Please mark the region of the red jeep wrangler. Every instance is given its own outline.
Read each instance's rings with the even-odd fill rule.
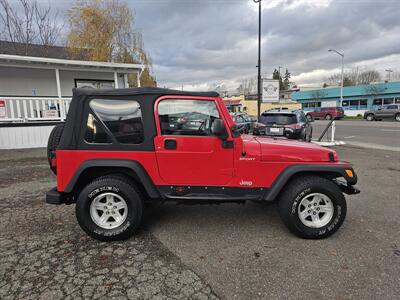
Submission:
[[[48,154],[51,167],[57,176],[57,187],[47,192],[46,202],[51,204],[76,203],[76,214],[78,222],[85,232],[96,239],[108,241],[126,239],[134,234],[141,222],[144,203],[157,200],[184,203],[211,203],[278,200],[280,216],[290,231],[302,238],[324,238],[334,233],[343,223],[346,213],[346,202],[342,192],[349,194],[359,193],[355,186],[357,177],[350,164],[339,162],[336,152],[310,143],[263,136],[240,135],[221,98],[214,92],[186,92],[155,88],[134,88],[106,90],[75,89],[66,123],[55,127],[49,138]]]

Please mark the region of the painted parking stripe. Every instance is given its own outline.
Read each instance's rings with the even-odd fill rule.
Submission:
[[[346,139],[354,138],[356,136],[346,136],[348,137],[343,137]]]
[[[399,132],[400,130],[400,129],[381,129],[381,131],[392,132]]]

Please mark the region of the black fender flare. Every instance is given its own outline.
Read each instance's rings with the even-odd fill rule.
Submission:
[[[86,170],[90,168],[97,167],[108,167],[125,168],[130,170],[134,172],[137,176],[146,191],[151,198],[159,198],[160,194],[154,184],[147,172],[139,162],[133,160],[119,159],[93,159],[85,161],[80,165],[75,173],[68,183],[64,191],[67,193],[71,193],[78,180],[81,174]]]
[[[264,200],[268,201],[272,201],[276,199],[281,191],[289,180],[294,176],[301,173],[312,175],[315,174],[332,174],[336,178],[340,177],[344,177],[348,185],[355,185],[358,179],[356,174],[351,166],[339,165],[322,165],[304,164],[299,165],[294,165],[290,166],[283,170],[279,176],[275,180],[271,186],[266,192],[264,196]],[[353,173],[353,177],[349,177],[346,172],[346,170],[351,170]]]

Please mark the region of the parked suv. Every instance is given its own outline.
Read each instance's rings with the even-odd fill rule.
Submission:
[[[78,223],[85,232],[96,239],[107,241],[127,239],[135,233],[141,222],[144,204],[154,201],[173,201],[184,204],[256,201],[260,202],[277,201],[281,218],[290,231],[300,237],[314,239],[328,237],[340,227],[346,217],[346,200],[342,193],[353,194],[359,192],[354,186],[357,182],[357,177],[350,163],[340,162],[335,151],[309,143],[239,134],[233,121],[221,98],[214,92],[188,92],[154,88],[134,88],[105,90],[74,89],[66,124],[56,125],[49,138],[48,153],[51,169],[57,174],[57,187],[47,192],[46,201],[52,204],[76,204],[75,210]]]
[[[338,119],[342,119],[344,116],[344,111],[342,107],[323,107],[319,110],[318,110],[307,112],[307,118],[310,122],[314,119],[323,119],[327,120]]]
[[[364,113],[364,119],[368,120],[369,121],[387,119],[393,119],[399,122],[400,122],[400,104],[391,104],[393,105],[389,105],[384,108],[382,108],[374,110],[370,110]]]
[[[306,141],[310,142],[312,138],[312,128],[311,123],[307,120],[306,116],[302,110],[271,110],[265,112],[261,114],[259,122],[267,126],[263,128],[257,128],[258,133],[267,135],[276,136],[285,136],[290,139],[294,139]]]

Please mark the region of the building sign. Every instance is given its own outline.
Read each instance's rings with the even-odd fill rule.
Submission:
[[[267,79],[262,79],[262,102],[279,102],[279,80]]]
[[[0,118],[7,118],[7,114],[6,101],[4,100],[0,100]]]
[[[50,109],[48,110],[44,110],[43,113],[43,117],[45,118],[54,119],[59,118],[58,110],[54,109]]]

